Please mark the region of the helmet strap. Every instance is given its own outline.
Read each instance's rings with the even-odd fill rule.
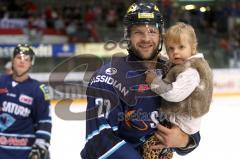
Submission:
[[[161,38],[160,42],[159,46],[160,44],[160,49],[159,47],[158,52],[159,54],[162,50],[163,44],[163,38]]]

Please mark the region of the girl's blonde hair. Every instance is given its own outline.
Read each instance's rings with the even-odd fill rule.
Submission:
[[[188,36],[188,38],[189,42],[194,49],[197,50],[197,40],[195,32],[192,26],[184,23],[183,22],[179,22],[169,28],[164,36],[164,41],[167,49],[170,42],[177,43],[181,43],[181,35],[184,34]]]

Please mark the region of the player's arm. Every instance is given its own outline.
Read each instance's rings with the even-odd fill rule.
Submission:
[[[199,144],[200,140],[200,133],[198,132],[192,135],[189,135],[182,131],[179,127],[175,125],[171,128],[170,129],[161,125],[162,124],[158,124],[157,127],[157,131],[155,134],[162,144],[157,145],[152,147],[154,149],[159,149],[171,147],[179,154],[181,155],[185,155],[189,153],[195,149]]]
[[[92,92],[96,95],[91,94],[91,92],[89,96],[89,88],[87,92],[88,97],[86,129],[86,143],[84,148],[81,153],[81,157],[84,159],[94,159],[98,158],[111,159],[121,159],[126,158],[137,159],[141,159],[141,157],[138,153],[132,146],[119,136],[117,132],[119,124],[119,116],[123,111],[120,104],[115,102],[119,99],[112,99],[117,96],[114,93],[113,89],[108,85],[104,83],[94,85],[98,88]]]
[[[48,88],[46,85],[42,84],[37,89],[35,93],[36,93],[36,96],[34,100],[34,103],[32,111],[32,117],[36,127],[35,133],[36,137],[35,141],[32,147],[32,150],[29,155],[29,159],[41,159],[49,155],[48,153],[48,149],[50,141],[51,135],[51,130],[52,124],[50,112],[50,108],[49,93]]]
[[[185,155],[191,152],[197,147],[198,147],[201,137],[200,138],[200,133],[198,132],[194,134],[188,136],[189,138],[189,139],[186,146],[185,147],[177,148],[174,150],[180,155]]]

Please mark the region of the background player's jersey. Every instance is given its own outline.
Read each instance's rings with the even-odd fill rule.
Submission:
[[[48,89],[45,85],[38,82],[30,78],[22,82],[17,82],[13,80],[11,76],[5,75],[0,77],[0,155],[0,159],[26,159],[36,138],[46,139],[44,140],[50,141],[51,129],[51,118],[50,113],[49,94]]]
[[[112,63],[107,64],[100,68],[93,76],[89,83],[89,86],[87,90],[87,99],[88,103],[87,108],[86,139],[86,143],[84,148],[81,153],[82,159],[97,159],[95,158],[104,159],[106,158],[111,159],[121,159],[125,158],[138,159],[142,158],[139,152],[143,143],[148,137],[154,133],[154,124],[151,119],[151,114],[159,108],[161,99],[157,95],[150,91],[150,88],[145,83],[144,69],[142,64],[135,61],[134,57],[127,58],[120,58],[112,59]],[[197,143],[194,148],[183,151],[179,151],[179,153],[185,154],[193,150],[199,142],[199,133],[193,138]]]

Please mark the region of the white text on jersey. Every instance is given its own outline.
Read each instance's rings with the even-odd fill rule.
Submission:
[[[28,117],[30,113],[30,109],[19,105],[15,103],[4,101],[3,104],[2,110],[3,112],[7,112],[15,115],[19,115],[23,117]]]
[[[119,82],[113,78],[105,75],[100,75],[96,76],[91,82],[90,85],[92,85],[94,83],[98,82],[102,82],[106,83],[110,85],[112,85],[120,91],[125,96],[129,93],[129,89],[128,91],[125,86],[122,86],[122,83]]]

